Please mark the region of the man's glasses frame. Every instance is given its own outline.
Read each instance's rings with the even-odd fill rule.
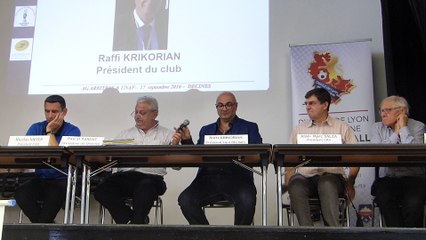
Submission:
[[[381,112],[379,113],[384,113],[388,114],[394,110],[402,108],[401,106],[396,106],[398,107],[385,108],[378,110]]]
[[[225,104],[219,103],[215,104],[216,109],[229,109],[235,106],[237,104],[232,102],[228,102]]]

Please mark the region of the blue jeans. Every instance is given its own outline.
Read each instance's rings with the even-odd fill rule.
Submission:
[[[255,211],[256,199],[256,188],[254,185],[253,180],[238,175],[230,174],[210,174],[208,175],[197,176],[191,184],[179,196],[178,201],[183,214],[189,223],[189,224],[208,225],[209,223],[202,209],[203,206],[223,200],[227,200],[233,203],[235,208],[234,225],[249,225],[252,223]]]

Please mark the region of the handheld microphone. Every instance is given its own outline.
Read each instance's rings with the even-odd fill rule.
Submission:
[[[190,123],[190,121],[186,119],[183,121],[183,122],[176,131],[180,131],[184,129],[183,128],[187,127]]]

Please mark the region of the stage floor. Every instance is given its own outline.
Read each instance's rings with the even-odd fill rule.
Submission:
[[[80,240],[113,240],[117,239],[132,240],[138,240],[142,239],[153,240],[223,240],[257,240],[261,239],[274,240],[363,240],[393,240],[402,239],[409,240],[426,239],[426,229],[408,229],[386,228],[336,228],[294,227],[230,226],[200,226],[178,225],[80,225],[42,224],[5,224],[3,231],[3,240],[69,240],[73,239]]]

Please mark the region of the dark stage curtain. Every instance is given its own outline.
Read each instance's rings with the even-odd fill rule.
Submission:
[[[387,86],[388,95],[399,95],[405,97],[411,106],[410,112],[412,118],[426,123],[426,0],[381,0],[382,9],[383,29],[385,59]]]

